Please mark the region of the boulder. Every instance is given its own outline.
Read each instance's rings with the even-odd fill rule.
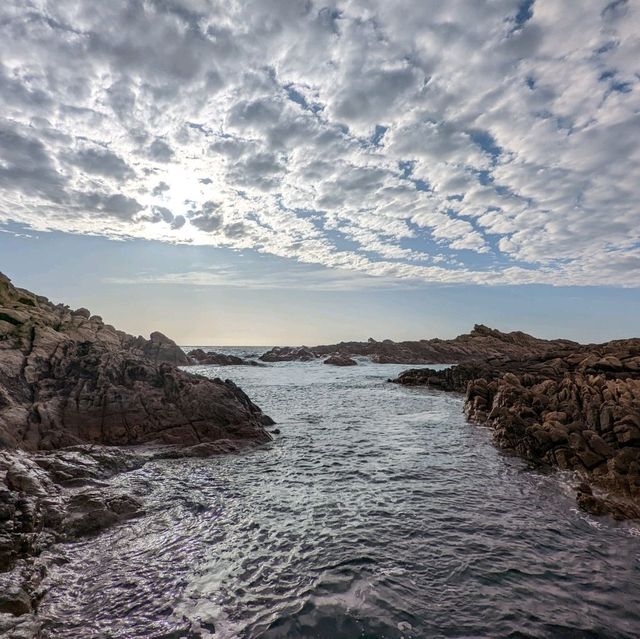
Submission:
[[[347,356],[341,354],[337,354],[329,357],[323,363],[328,365],[339,366],[343,367],[346,366],[357,366],[357,362],[353,359]]]
[[[156,364],[167,363],[177,366],[185,366],[190,364],[190,360],[184,351],[172,340],[160,332],[156,331],[151,333],[150,337],[148,340],[139,335],[137,338],[131,338],[127,343],[128,347],[140,350],[146,358]]]

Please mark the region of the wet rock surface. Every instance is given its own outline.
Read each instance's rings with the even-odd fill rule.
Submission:
[[[112,489],[108,481],[116,474],[137,468],[154,458],[207,456],[236,451],[242,447],[271,439],[264,426],[274,423],[232,382],[192,375],[175,367],[191,363],[187,356],[173,341],[157,331],[147,339],[124,334],[83,308],[74,310],[13,286],[7,277],[0,273],[0,635],[14,637],[37,637],[37,604],[42,595],[39,589],[47,565],[45,551],[54,543],[89,535],[139,514],[144,508],[141,497]]]
[[[495,359],[491,361],[465,364],[441,371],[418,369],[406,371],[393,381],[407,385],[426,386],[447,391],[466,392],[465,412],[470,420],[491,427],[496,444],[536,463],[576,472],[585,481],[577,488],[577,501],[582,508],[595,515],[610,514],[618,519],[640,518],[640,339],[629,339],[592,346],[579,346],[519,360]]]
[[[309,347],[276,347],[263,354],[260,359],[267,362],[288,361],[309,361],[317,357],[328,356],[339,353],[347,357],[360,356],[369,356],[374,363],[389,364],[393,363],[410,364],[451,364],[473,361],[479,358],[507,357],[514,358],[528,357],[532,354],[542,354],[554,349],[579,346],[574,342],[567,340],[545,340],[536,338],[521,332],[506,333],[480,325],[475,325],[472,331],[450,340],[432,339],[427,340],[396,342],[390,340],[378,341],[370,338],[367,342],[342,342],[338,344]]]
[[[235,452],[246,446],[248,442],[226,439],[186,447],[166,446],[120,448],[88,445],[34,454],[19,450],[0,450],[0,636],[17,637],[36,637],[39,626],[37,620],[38,603],[45,593],[40,584],[47,573],[50,557],[46,551],[55,543],[72,541],[91,535],[144,513],[143,496],[112,488],[110,481],[117,474],[137,469],[152,460],[203,457]]]

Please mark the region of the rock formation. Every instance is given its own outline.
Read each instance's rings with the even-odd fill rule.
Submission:
[[[258,362],[241,358],[237,356],[214,352],[208,352],[199,348],[191,350],[187,353],[188,363],[191,364],[207,365],[226,366],[239,365],[264,366]]]
[[[343,367],[346,366],[357,366],[357,361],[345,355],[341,354],[335,354],[323,361],[324,364]]]
[[[533,462],[573,471],[582,479],[577,491],[578,504],[593,514],[609,513],[620,519],[640,517],[640,338],[610,342],[602,345],[578,346],[518,360],[499,360],[459,365],[445,370],[416,369],[403,372],[395,382],[410,385],[422,385],[449,391],[466,391],[465,412],[470,420],[491,427],[496,445],[512,451]]]
[[[320,355],[304,346],[301,347],[275,347],[260,356],[259,359],[265,362],[301,361],[310,361],[315,359]]]
[[[59,539],[72,539],[135,515],[143,505],[137,497],[112,491],[103,481],[116,473],[134,468],[153,458],[207,455],[233,450],[246,443],[267,441],[271,438],[263,426],[274,423],[232,382],[192,375],[175,367],[190,361],[175,343],[160,333],[153,333],[149,340],[124,334],[82,308],[75,311],[14,286],[0,273],[0,612],[15,615],[29,612],[39,596],[38,586],[44,567],[38,558],[40,551]],[[145,447],[121,449],[112,446],[141,444]],[[0,634],[5,631],[0,618]]]
[[[473,361],[479,358],[505,357],[516,358],[526,357],[532,354],[542,354],[550,350],[578,346],[576,343],[565,340],[542,340],[520,332],[505,333],[480,325],[475,325],[471,333],[462,335],[450,340],[433,339],[416,341],[394,342],[390,340],[376,341],[371,338],[366,342],[342,342],[338,344],[310,347],[277,347],[263,354],[259,359],[270,362],[299,360],[304,361],[339,353],[348,357],[359,356],[369,356],[374,363],[426,364],[452,364]]]
[[[83,443],[118,445],[149,443],[166,443],[188,445],[224,438],[263,440],[269,439],[263,428],[264,415],[233,382],[190,375],[165,362],[167,358],[182,362],[172,341],[155,332],[150,340],[135,338],[118,331],[84,309],[75,312],[62,305],[54,305],[44,298],[16,288],[3,276],[0,282],[0,446],[12,448],[19,447],[27,450],[52,449]]]
[[[156,331],[151,333],[149,340],[147,340],[141,336],[136,338],[128,339],[129,335],[123,339],[127,348],[140,350],[145,356],[149,360],[155,364],[164,363],[168,363],[177,366],[189,365],[190,360],[181,348],[172,340],[161,333]]]

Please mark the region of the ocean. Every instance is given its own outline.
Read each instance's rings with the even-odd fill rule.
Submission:
[[[48,592],[40,607],[44,638],[218,638],[364,639],[548,637],[553,638],[637,638],[640,634],[640,531],[634,524],[594,518],[576,509],[569,475],[557,472],[546,474],[494,448],[489,430],[465,422],[462,396],[387,383],[407,365],[376,365],[358,357],[358,367],[337,368],[318,361],[282,363],[261,367],[191,366],[192,372],[234,380],[277,424],[273,442],[239,454],[203,459],[161,460],[112,479],[112,484],[144,497],[146,514],[88,539],[54,547],[56,561],[45,582]],[[215,349],[243,356],[255,356],[266,348]]]

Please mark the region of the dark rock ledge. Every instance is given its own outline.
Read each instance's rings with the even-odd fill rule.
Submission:
[[[175,367],[191,363],[183,351],[169,338],[154,332],[149,340],[116,330],[85,309],[74,310],[13,286],[7,277],[0,274],[0,636],[26,637],[37,636],[37,605],[43,594],[39,587],[46,570],[46,549],[59,540],[69,541],[140,514],[145,506],[139,497],[112,490],[108,478],[158,458],[212,455],[271,440],[264,426],[274,423],[232,382],[192,375]]]
[[[258,366],[264,366],[266,365],[254,360],[246,359],[233,355],[208,351],[198,348],[192,350],[187,353],[188,363],[198,365],[233,366],[239,365]]]
[[[464,410],[470,421],[491,427],[496,446],[513,452],[534,463],[575,472],[578,482],[576,488],[578,506],[595,515],[611,514],[616,519],[640,519],[640,339],[628,339],[598,345],[578,346],[518,360],[500,359],[459,365],[445,370],[413,369],[403,373],[393,382],[415,386],[424,386],[446,391],[466,392]]]

